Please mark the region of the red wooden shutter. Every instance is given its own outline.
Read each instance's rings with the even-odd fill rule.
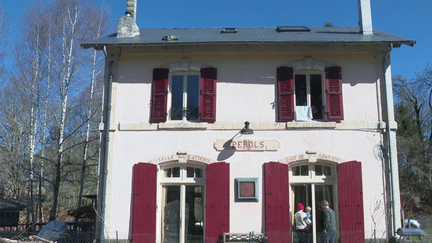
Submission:
[[[289,67],[277,67],[277,95],[278,117],[278,122],[282,122],[291,121],[294,119],[294,94],[293,96],[294,88],[293,69]]]
[[[151,122],[153,123],[166,122],[167,106],[168,81],[169,72],[168,69],[157,68],[153,70],[152,94],[151,101]]]
[[[229,185],[230,179],[229,164],[224,162],[209,164],[206,170],[206,243],[215,243],[222,239],[223,233],[229,232]]]
[[[132,221],[132,242],[155,242],[156,238],[156,200],[157,178],[157,165],[146,163],[139,163],[134,165],[133,170],[133,198]]]
[[[291,239],[290,232],[290,222],[289,199],[289,188],[288,169],[288,165],[276,162],[264,163],[264,178],[265,208],[265,226],[266,236],[268,237],[269,243],[278,242],[290,243]]]
[[[201,75],[200,106],[200,121],[207,122],[215,122],[216,110],[216,96],[217,74],[217,69],[213,68],[202,68],[201,71]]]
[[[341,242],[363,243],[365,242],[364,221],[363,195],[362,190],[362,172],[361,163],[356,161],[350,161],[338,165],[339,206],[340,218],[340,230]]]
[[[334,66],[336,67],[329,67],[325,69],[326,81],[326,107],[327,119],[330,121],[340,121],[344,119],[343,112],[342,86],[341,69],[342,68]]]

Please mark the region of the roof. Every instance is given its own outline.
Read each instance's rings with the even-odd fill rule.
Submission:
[[[20,211],[30,206],[31,204],[31,199],[27,198],[25,199],[0,199],[0,211]],[[43,201],[43,199],[33,199],[33,205],[35,205]]]
[[[115,34],[82,44],[83,48],[117,45],[125,46],[129,45],[144,46],[171,45],[206,44],[251,44],[255,43],[260,44],[282,43],[299,44],[324,44],[328,43],[337,44],[363,44],[390,43],[398,45],[405,44],[412,46],[416,43],[416,41],[374,29],[374,35],[364,35],[359,32],[359,27],[316,27],[303,29],[301,28],[293,28],[286,31],[280,31],[276,28],[267,28],[227,28],[227,33],[222,33],[225,28],[186,29],[141,29],[139,36],[128,38],[117,38]],[[173,36],[178,37],[178,40],[162,40],[167,36]]]

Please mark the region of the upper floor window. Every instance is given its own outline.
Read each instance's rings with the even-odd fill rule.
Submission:
[[[323,104],[323,91],[322,78],[321,74],[311,74],[295,74],[295,106],[301,106],[309,108],[305,110],[307,112],[306,115],[307,116],[313,115],[307,118],[311,119],[323,119],[324,115]],[[305,112],[303,110],[299,110],[296,112]],[[295,114],[299,116],[305,114]],[[296,117],[297,119],[300,117]]]
[[[297,70],[295,74],[292,67],[279,67],[277,70],[277,99],[278,113],[277,118],[279,122],[290,121],[295,119],[300,120],[320,120],[325,119],[329,121],[338,121],[343,120],[343,110],[341,67],[331,67],[325,68],[325,72],[322,73],[318,71],[314,72],[308,71],[302,72]]]
[[[200,89],[199,80],[199,75],[172,75],[171,82],[171,97],[170,101],[171,103],[171,107],[170,116],[171,120],[181,120],[185,119],[190,121],[194,121],[199,120],[199,93]]]
[[[152,94],[151,107],[151,123],[165,122],[167,119],[172,120],[182,120],[208,122],[215,122],[216,110],[216,91],[217,77],[215,68],[202,68],[199,73],[173,73],[170,78],[168,69],[158,68],[153,70]]]

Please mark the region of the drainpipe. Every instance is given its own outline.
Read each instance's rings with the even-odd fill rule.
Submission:
[[[106,197],[107,176],[108,172],[109,146],[110,121],[111,107],[111,90],[113,78],[112,70],[113,60],[106,60],[109,61],[108,70],[108,78],[104,87],[104,98],[102,121],[100,129],[101,131],[100,156],[99,169],[98,202],[98,221],[96,227],[96,238],[98,238],[98,242],[102,243],[104,242],[105,228],[105,219]],[[107,58],[106,46],[104,46],[103,53],[104,51],[105,58]]]
[[[400,192],[399,181],[398,164],[397,151],[396,138],[397,124],[395,120],[394,109],[391,71],[390,54],[392,47],[393,46],[389,46],[389,50],[381,56],[382,60],[382,78],[384,79],[385,87],[385,100],[386,106],[384,110],[385,115],[386,129],[385,137],[387,140],[386,148],[387,152],[387,157],[390,173],[390,187],[391,196],[390,194],[392,219],[391,235],[397,237],[396,233],[397,229],[401,227],[401,215]]]

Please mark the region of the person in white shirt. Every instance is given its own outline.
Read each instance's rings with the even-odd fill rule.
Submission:
[[[304,207],[302,203],[298,203],[297,206],[297,211],[295,215],[294,214],[296,228],[298,237],[299,243],[307,243],[309,238],[309,229],[308,224],[310,224],[310,218],[309,220],[306,212],[304,212]]]

